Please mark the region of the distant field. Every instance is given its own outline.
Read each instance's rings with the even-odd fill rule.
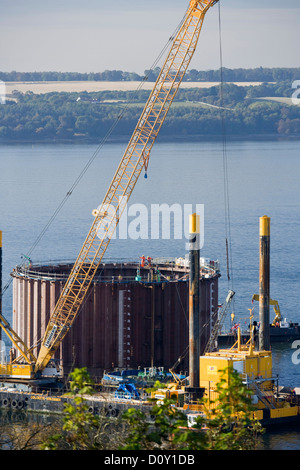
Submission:
[[[115,82],[105,81],[77,81],[69,82],[61,81],[63,82],[54,81],[52,82],[6,82],[6,93],[8,97],[15,90],[24,93],[30,91],[36,94],[41,94],[53,92],[77,92],[79,93],[85,91],[89,92],[108,91],[132,91],[137,90],[142,83],[134,81]],[[220,84],[217,82],[183,82],[180,88],[208,88]],[[242,86],[256,86],[261,84],[261,82],[239,82],[235,85]],[[145,90],[152,90],[154,83],[152,82],[145,82],[141,88]]]
[[[284,97],[260,97],[262,98],[257,98],[257,100],[270,101],[272,101],[289,105],[295,105],[292,98]]]

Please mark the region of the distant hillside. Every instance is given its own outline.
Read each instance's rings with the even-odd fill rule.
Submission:
[[[85,91],[79,93],[55,92],[41,94],[14,92],[12,101],[0,106],[0,140],[12,142],[55,142],[59,141],[98,142],[105,136],[116,122],[118,122],[111,139],[128,139],[132,133],[149,94],[149,90],[129,91],[106,91],[90,93]],[[224,84],[224,101],[220,97],[220,86],[185,88],[180,89],[160,132],[160,138],[173,140],[175,136],[182,139],[197,138],[220,138],[222,134],[222,113],[226,120],[226,132],[228,137],[248,138],[253,136],[300,137],[300,106],[295,105],[291,98],[295,90],[291,88],[293,83],[290,80],[276,83],[264,83],[258,86],[237,86],[233,84]],[[225,111],[219,110],[223,104]]]
[[[150,81],[155,81],[161,68],[158,67],[153,70],[145,70],[144,77],[134,72],[128,72],[117,70],[106,70],[103,72],[87,73],[46,71],[42,72],[19,72],[15,71],[7,72],[0,72],[0,80],[7,82],[25,81],[29,82],[34,81],[141,81],[145,76]],[[223,68],[223,76],[225,82],[271,82],[292,81],[300,79],[300,68],[268,68],[261,67],[250,69],[233,69]],[[201,82],[216,82],[220,81],[220,70],[198,71],[194,69],[187,71],[184,81]]]

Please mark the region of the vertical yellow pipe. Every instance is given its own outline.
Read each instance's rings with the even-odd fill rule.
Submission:
[[[238,329],[238,350],[240,353],[241,349],[241,332],[239,327]]]

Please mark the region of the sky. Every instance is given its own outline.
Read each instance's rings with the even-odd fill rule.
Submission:
[[[48,2],[41,0],[0,0],[0,71],[20,71],[101,72],[105,70],[119,70],[142,73],[151,67],[181,20],[189,4],[188,0],[54,0]],[[220,0],[221,11],[223,66],[229,68],[282,67],[300,67],[299,55],[300,35],[300,0]],[[190,67],[199,70],[219,69],[220,65],[219,44],[219,8],[216,4],[206,15],[198,46]]]

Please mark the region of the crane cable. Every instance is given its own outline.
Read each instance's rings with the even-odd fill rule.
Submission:
[[[219,1],[218,5],[219,19],[219,45],[220,67],[220,99],[221,103],[220,110],[221,117],[222,135],[223,159],[223,167],[224,189],[225,220],[225,241],[226,253],[227,271],[227,275],[228,285],[230,282],[233,287],[232,261],[231,236],[230,211],[228,180],[227,144],[226,146],[226,122],[224,102],[224,86],[223,63],[222,38],[221,8]]]
[[[134,99],[137,92],[141,90],[144,84],[148,79],[150,74],[158,65],[158,64],[168,49],[174,38],[184,23],[186,12],[185,14],[173,33],[168,40],[148,71],[148,75],[145,75],[134,92],[133,96],[123,108],[101,141],[97,148],[84,167],[60,203],[55,210],[53,214],[40,233],[26,255],[22,255],[27,259],[30,259],[32,253],[62,209],[85,174],[115,129]],[[9,280],[0,293],[0,298],[2,299],[4,294],[11,284],[13,279],[9,279]]]

